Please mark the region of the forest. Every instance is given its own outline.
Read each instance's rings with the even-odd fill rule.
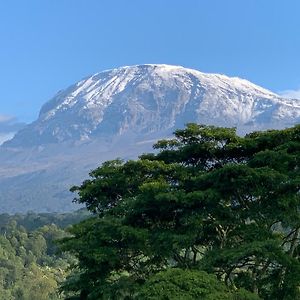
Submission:
[[[243,137],[237,135],[235,129],[193,124],[187,124],[186,128],[175,131],[173,139],[157,141],[153,153],[141,155],[138,159],[125,161],[119,159],[105,162],[90,173],[90,177],[79,186],[73,186],[72,191],[77,195],[75,201],[86,206],[86,210],[64,215],[34,214],[8,216],[0,215],[1,236],[0,251],[0,295],[1,299],[169,299],[245,300],[249,299],[300,299],[300,263],[299,258],[300,216],[299,212],[300,192],[300,125],[287,129],[251,133]]]
[[[68,273],[68,269],[75,259],[72,255],[60,252],[55,241],[67,236],[66,228],[90,216],[86,210],[80,210],[76,212],[66,214],[44,213],[39,214],[32,212],[23,215],[19,214],[14,215],[0,214],[0,300],[7,300],[20,299],[24,300],[63,299],[64,295],[59,291],[59,287]]]

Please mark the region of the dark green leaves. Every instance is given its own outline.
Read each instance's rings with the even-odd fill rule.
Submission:
[[[289,299],[300,297],[299,290],[300,251],[299,242],[300,235],[299,200],[300,183],[299,168],[299,157],[300,141],[299,126],[281,131],[256,132],[243,138],[237,136],[234,129],[188,124],[186,129],[175,131],[175,139],[160,141],[154,147],[160,152],[141,156],[138,160],[125,162],[118,160],[107,162],[91,173],[91,178],[75,189],[79,194],[78,202],[86,204],[87,208],[96,214],[94,218],[76,226],[71,230],[73,237],[65,240],[64,249],[73,252],[79,259],[78,267],[79,271],[77,288],[73,289],[85,295],[83,299],[133,299],[140,291],[145,299],[161,299],[169,299],[175,293],[182,293],[182,299],[199,299],[200,292],[196,295],[197,288],[172,281],[172,273],[179,281],[198,282],[200,291],[200,280],[211,280],[201,270],[216,274],[227,286],[226,290],[215,290],[225,299],[257,299],[246,292],[242,296],[232,293],[237,288],[243,288],[265,299]],[[213,290],[202,299],[219,299]]]

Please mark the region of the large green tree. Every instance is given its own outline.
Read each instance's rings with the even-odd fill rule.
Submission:
[[[79,195],[77,202],[85,204],[88,209],[94,213],[94,217],[71,228],[72,237],[64,240],[62,248],[71,252],[78,258],[78,264],[63,289],[78,294],[81,299],[133,299],[138,292],[158,272],[175,267],[184,270],[206,271],[214,274],[232,290],[243,288],[265,299],[300,299],[299,286],[300,282],[299,241],[300,220],[299,207],[300,173],[299,169],[300,149],[300,126],[287,129],[253,133],[243,137],[237,136],[234,129],[188,124],[185,129],[175,131],[175,139],[159,141],[154,147],[157,153],[142,155],[138,160],[125,162],[118,160],[106,162],[90,174],[91,178],[78,187],[73,188]]]

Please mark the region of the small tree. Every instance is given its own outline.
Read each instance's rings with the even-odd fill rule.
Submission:
[[[235,291],[231,291],[213,275],[207,273],[202,271],[192,270],[170,269],[158,273],[149,278],[141,288],[136,297],[137,299],[152,300],[178,300],[182,299],[187,300],[199,299],[206,300],[258,300],[259,298],[255,295],[244,290]]]

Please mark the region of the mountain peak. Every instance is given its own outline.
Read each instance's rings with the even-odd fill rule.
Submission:
[[[106,137],[113,138],[124,135],[130,134],[138,138],[146,134],[158,134],[162,132],[170,132],[176,128],[183,127],[185,123],[192,122],[233,127],[237,127],[242,132],[275,127],[280,128],[299,121],[300,112],[299,101],[284,99],[272,92],[256,85],[245,79],[218,74],[209,74],[179,66],[160,64],[142,64],[144,65],[127,66],[100,72],[88,77],[61,91],[42,107],[38,119],[16,135],[14,139],[5,144],[11,146],[35,145],[73,141],[91,140],[97,137]]]
[[[159,65],[150,64],[124,67],[101,72],[88,77],[61,91],[43,106],[37,120],[17,133],[13,139],[0,146],[0,161],[1,165],[0,180],[0,208],[5,211],[14,212],[25,210],[50,211],[65,211],[72,208],[72,195],[67,192],[70,186],[82,182],[90,170],[96,168],[101,162],[119,157],[126,159],[134,158],[143,153],[151,151],[152,144],[159,139],[171,136],[171,132],[189,122],[230,127],[236,127],[240,133],[269,128],[283,128],[300,122],[300,100],[285,99],[246,80],[218,74],[208,74],[179,66]]]

